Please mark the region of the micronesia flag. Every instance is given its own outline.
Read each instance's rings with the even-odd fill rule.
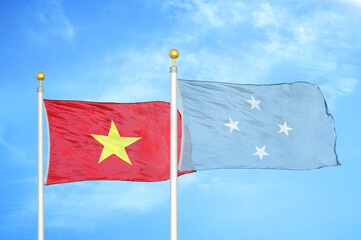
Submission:
[[[327,106],[321,91],[317,85],[304,82],[298,82],[290,84],[258,85],[249,85],[215,82],[178,80],[182,108],[183,132],[182,152],[179,169],[181,171],[226,168],[250,168],[303,170],[340,165],[335,151],[336,137],[334,122],[333,118],[328,112]]]

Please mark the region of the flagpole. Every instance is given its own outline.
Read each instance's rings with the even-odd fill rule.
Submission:
[[[40,85],[37,89],[38,97],[38,240],[44,240],[44,186],[43,173],[44,175],[43,168],[44,163],[43,146],[43,96],[44,90],[41,84],[43,79],[44,81],[45,75],[41,72],[39,72],[36,77],[40,81]]]
[[[175,65],[175,59],[179,56],[179,52],[175,49],[169,51],[169,55],[173,60],[173,66],[170,67],[171,94],[170,101],[170,163],[170,240],[177,240],[178,235],[177,226],[177,222],[178,218],[177,213],[177,179],[178,173],[177,142],[177,75],[178,69]]]

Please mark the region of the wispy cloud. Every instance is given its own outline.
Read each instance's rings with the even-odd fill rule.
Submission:
[[[328,104],[331,108],[335,108],[337,98],[348,95],[354,93],[359,83],[359,81],[353,78],[338,78],[333,81],[328,82],[320,85],[321,90],[328,96]]]
[[[142,183],[120,182],[92,182],[74,183],[66,185],[57,185],[46,187],[45,193],[46,203],[45,207],[47,218],[47,224],[49,227],[64,228],[89,229],[89,226],[95,227],[101,221],[111,216],[116,212],[119,216],[125,213],[132,213],[132,215],[142,215],[154,210],[167,203],[168,192],[168,185],[164,183]]]
[[[131,213],[134,217],[143,215],[156,210],[168,204],[169,200],[169,182],[145,183],[110,181],[91,181],[89,182],[84,182],[47,186],[44,188],[45,194],[45,216],[46,220],[45,225],[50,228],[71,228],[80,231],[89,231],[90,228],[95,229],[98,227],[100,222],[104,221],[110,217],[122,219],[122,215]],[[32,197],[26,197],[16,203],[18,208],[13,212],[3,217],[10,223],[14,223],[14,228],[18,227],[17,222],[22,223],[27,221],[26,219],[35,217],[37,213],[36,208],[36,199]],[[116,211],[116,216],[113,215]]]
[[[26,154],[22,149],[17,147],[17,146],[12,145],[7,141],[3,138],[2,129],[0,126],[0,147],[4,148],[6,150],[2,153],[4,154],[2,155],[8,156],[13,159],[20,160],[25,159]],[[8,153],[6,154],[3,153]]]
[[[239,170],[216,170],[219,171],[215,174],[211,171],[201,171],[191,176],[187,176],[187,179],[179,180],[180,191],[184,191],[187,193],[180,193],[183,197],[183,201],[188,201],[189,193],[195,193],[198,200],[194,203],[188,205],[189,208],[198,210],[196,215],[201,216],[212,214],[212,218],[218,218],[213,215],[227,216],[227,219],[223,219],[223,223],[237,221],[242,221],[239,216],[240,213],[243,219],[254,219],[271,216],[285,206],[282,203],[269,199],[273,192],[281,192],[286,189],[290,188],[293,184],[292,182],[283,182],[275,181],[267,183],[251,180],[247,177],[242,181],[234,181],[235,177],[239,179]],[[198,205],[205,202],[210,206],[217,206],[217,209],[207,213],[207,209]],[[271,208],[264,207],[266,198],[272,206]],[[227,202],[229,205],[218,206],[218,201]]]
[[[331,89],[344,79],[354,79],[354,87],[360,79],[355,62],[350,62],[345,57],[361,54],[361,34],[356,27],[361,21],[352,14],[348,15],[341,9],[312,7],[306,12],[299,12],[289,8],[268,2],[259,3],[219,2],[201,0],[188,0],[183,2],[169,1],[163,4],[163,10],[173,16],[174,27],[155,40],[150,40],[144,48],[121,49],[108,53],[85,66],[89,75],[81,77],[87,81],[71,82],[70,92],[80,88],[87,89],[88,93],[99,93],[91,96],[91,100],[124,102],[158,100],[168,100],[169,94],[163,90],[169,87],[169,78],[167,66],[171,65],[167,52],[175,46],[180,50],[180,56],[177,62],[180,78],[211,80],[245,83],[269,83],[303,81],[308,81],[321,85],[329,85]],[[352,92],[338,95],[333,91],[326,91],[326,98],[335,100]],[[79,88],[73,85],[79,83]],[[64,88],[68,85],[64,81]]]
[[[68,42],[73,42],[75,35],[75,30],[73,25],[69,19],[66,15],[63,7],[60,0],[50,0],[52,1],[43,2],[39,5],[38,10],[35,14],[37,22],[36,28],[32,28],[28,29],[28,34],[31,41],[43,43],[49,40],[49,38],[54,36],[59,37],[64,40]]]
[[[272,8],[270,4],[268,3],[261,3],[260,6],[261,9],[258,11],[254,11],[253,14],[254,23],[253,21],[254,26],[259,27],[263,27],[271,25],[274,27],[276,26],[280,26],[284,20],[284,16],[280,10]]]
[[[210,80],[252,83],[266,83],[304,81],[309,81],[323,86],[327,100],[335,102],[337,98],[353,93],[353,91],[342,91],[343,87],[339,83],[347,81],[349,90],[355,88],[359,81],[360,76],[357,65],[352,59],[361,53],[361,32],[356,28],[361,22],[359,17],[346,9],[332,7],[328,8],[317,7],[317,5],[308,5],[308,11],[304,12],[282,6],[276,3],[264,2],[259,4],[243,3],[237,7],[230,4],[226,7],[212,1],[201,1],[195,0],[180,4],[173,2],[171,6],[183,9],[182,16],[179,21],[180,26],[187,25],[188,29],[182,34],[187,37],[186,31],[194,38],[184,38],[193,40],[191,50],[192,54],[183,59],[182,73],[189,77],[192,72],[194,78]],[[230,8],[242,15],[241,20],[234,21],[236,14],[220,14],[227,12]],[[206,39],[213,44],[205,44]],[[208,11],[204,10],[203,6],[207,6]],[[307,1],[302,4],[307,5]]]
[[[244,10],[244,5],[242,2],[228,1],[218,1],[196,0],[188,0],[183,2],[177,1],[167,1],[164,6],[166,8],[170,8],[175,7],[176,11],[181,10],[182,13],[178,12],[177,16],[185,21],[189,21],[190,20],[195,23],[200,24],[206,28],[211,27],[221,28],[229,24],[236,24],[241,23],[244,19],[244,15],[242,14]],[[185,18],[183,14],[186,10],[187,17]]]
[[[268,3],[266,7],[261,5],[261,13],[257,12],[255,15],[256,26],[263,28],[267,36],[267,41],[258,43],[258,47],[264,50],[265,56],[275,56],[273,63],[278,65],[283,64],[290,66],[303,78],[297,80],[310,81],[319,84],[324,92],[331,108],[335,107],[336,100],[340,97],[353,93],[358,84],[359,75],[357,66],[352,63],[352,55],[356,52],[360,52],[361,35],[355,28],[359,22],[355,16],[347,16],[341,12],[332,9],[326,10],[315,9],[304,15],[298,17],[284,9],[273,9]],[[259,16],[272,19],[276,15],[277,23],[270,26],[264,24],[259,24]],[[350,52],[349,59],[343,58],[346,52]]]
[[[360,7],[361,9],[361,1],[359,0],[328,0],[330,1],[342,3],[347,4],[349,4],[353,6]]]
[[[99,97],[99,100],[104,101],[115,101],[126,102],[158,100],[168,100],[169,93],[162,90],[169,84],[169,75],[166,66],[171,66],[171,61],[167,55],[169,50],[163,47],[157,46],[155,48],[151,48],[139,50],[133,49],[125,51],[116,51],[106,56],[104,63],[100,65],[99,72],[104,78],[104,74],[107,74],[106,78],[110,80],[111,83]]]

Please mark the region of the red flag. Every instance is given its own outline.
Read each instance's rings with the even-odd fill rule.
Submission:
[[[170,160],[170,104],[165,102],[153,102],[122,104],[118,103],[108,103],[73,101],[44,100],[48,120],[50,140],[50,150],[46,185],[87,180],[110,180],[143,181],[147,182],[156,181],[161,181],[169,179]],[[180,116],[178,112],[178,157],[180,152],[181,138],[181,121]],[[189,173],[183,172],[178,175]]]

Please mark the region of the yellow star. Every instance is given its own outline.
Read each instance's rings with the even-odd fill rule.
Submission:
[[[111,124],[111,125],[108,136],[89,134],[93,137],[103,145],[104,147],[102,152],[98,163],[102,162],[105,159],[113,154],[114,154],[129,164],[132,165],[132,164],[124,148],[135,142],[139,140],[141,137],[134,138],[128,137],[120,137],[119,133],[112,119]]]

